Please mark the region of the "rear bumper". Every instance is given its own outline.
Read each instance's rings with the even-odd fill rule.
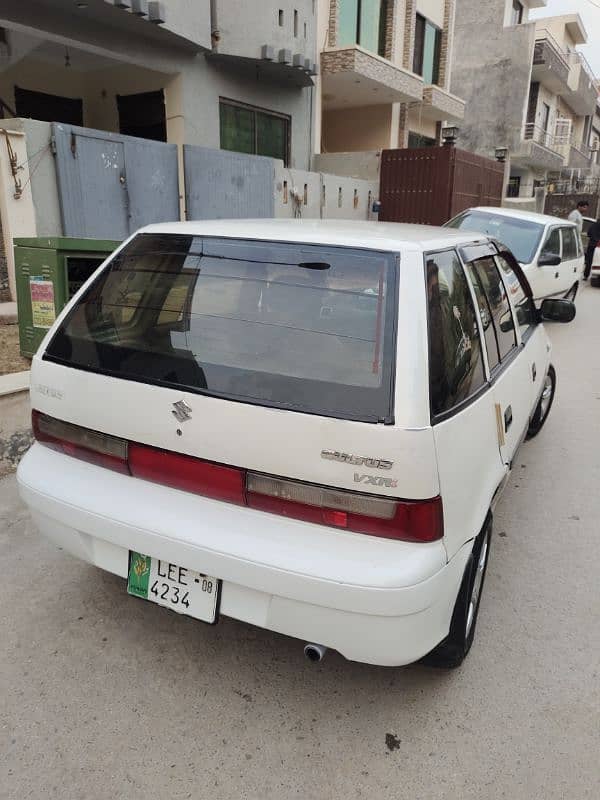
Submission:
[[[470,550],[468,544],[448,563],[442,542],[420,545],[383,540],[329,529],[229,505],[124,476],[75,460],[35,443],[21,463],[18,473],[20,492],[41,532],[69,553],[126,579],[130,549],[210,574],[223,580],[220,613],[264,628],[338,649],[347,659],[388,666],[411,663],[429,652],[448,633],[453,606]]]

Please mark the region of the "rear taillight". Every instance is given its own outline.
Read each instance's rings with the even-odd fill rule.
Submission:
[[[245,501],[245,472],[240,469],[208,462],[186,455],[131,443],[129,447],[129,466],[131,474],[135,477],[227,502],[244,505]]]
[[[128,441],[62,421],[33,410],[32,415],[32,428],[36,440],[45,444],[54,449],[82,460],[129,475],[128,458]]]
[[[247,474],[247,503],[249,507],[285,516],[375,536],[406,541],[423,542],[435,541],[443,536],[443,518],[441,498],[422,501],[403,501],[300,483],[252,473]]]
[[[33,410],[32,421],[35,439],[66,454],[94,464],[142,479],[214,499],[296,519],[378,537],[413,542],[431,542],[443,538],[443,511],[441,497],[418,501],[407,501],[292,481],[206,461],[190,456],[135,443],[58,420]]]

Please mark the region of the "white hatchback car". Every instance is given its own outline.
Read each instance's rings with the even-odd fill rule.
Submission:
[[[182,223],[150,226],[127,241],[80,290],[50,330],[33,361],[30,377],[35,442],[18,469],[20,492],[40,530],[68,552],[126,579],[129,593],[212,624],[224,615],[304,640],[308,657],[319,659],[327,645],[350,659],[380,665],[404,665],[424,657],[447,666],[459,665],[471,646],[490,544],[492,509],[523,439],[540,431],[553,401],[555,377],[541,316],[568,322],[576,311],[569,300],[549,300],[537,311],[514,256],[490,240],[447,229],[377,223],[263,220]]]
[[[510,249],[522,267],[531,286],[536,301],[553,296],[566,296],[575,298],[584,270],[585,264],[582,243],[575,224],[557,217],[505,208],[487,207],[479,207],[466,210],[445,225],[460,230],[485,234],[501,242]]]

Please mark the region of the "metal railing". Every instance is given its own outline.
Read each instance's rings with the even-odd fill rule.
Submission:
[[[580,64],[583,70],[586,74],[592,86],[598,90],[598,84],[599,82],[595,75],[593,70],[583,53],[577,51],[569,53],[569,61],[571,65],[575,65]]]
[[[524,138],[527,140],[531,140],[549,149],[554,149],[555,139],[552,133],[533,123],[527,123],[525,126]]]
[[[534,63],[542,63],[546,60],[543,57],[543,52],[545,45],[552,51],[554,55],[564,66],[568,72],[570,69],[569,54],[562,49],[551,32],[546,29],[541,29],[536,31],[535,47],[534,54]]]

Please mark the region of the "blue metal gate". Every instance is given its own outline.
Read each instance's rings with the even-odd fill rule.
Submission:
[[[274,216],[274,184],[275,162],[270,158],[194,146],[184,145],[183,149],[186,192],[186,213],[189,220],[233,218],[269,218]]]
[[[74,126],[53,123],[52,129],[63,230],[65,235],[106,239],[123,239],[140,227],[155,222],[179,220],[179,199],[177,149],[176,145]]]

